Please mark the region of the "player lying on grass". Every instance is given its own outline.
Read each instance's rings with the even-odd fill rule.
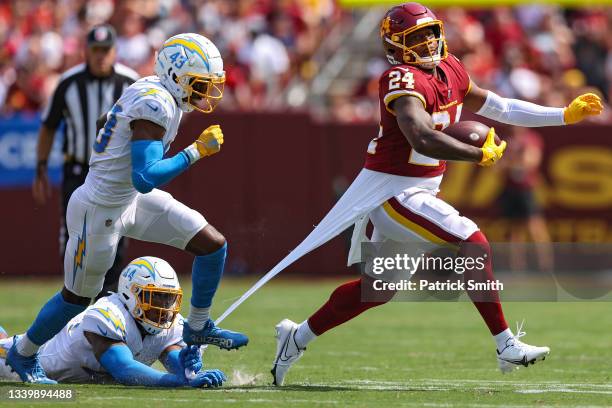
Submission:
[[[124,385],[160,387],[218,387],[227,379],[221,370],[204,370],[199,346],[186,346],[182,339],[183,319],[179,312],[183,294],[176,273],[168,263],[161,259],[153,257],[142,257],[133,261],[123,270],[119,279],[118,293],[102,298],[75,317],[55,336],[42,346],[37,356],[38,362],[50,378],[56,381],[85,383],[112,380]],[[19,381],[19,377],[5,362],[6,354],[19,336],[9,337],[0,329],[0,354],[0,378]],[[150,367],[156,360],[160,361],[169,372],[163,372]]]
[[[71,196],[67,207],[66,224],[69,234],[64,261],[64,287],[43,306],[33,323],[7,355],[6,361],[25,382],[53,383],[36,363],[36,354],[39,348],[54,336],[75,316],[82,312],[102,289],[106,273],[112,265],[120,238],[124,236],[139,240],[173,246],[193,254],[191,308],[183,329],[183,340],[190,345],[212,344],[225,349],[236,349],[249,343],[246,335],[216,327],[209,315],[211,305],[223,273],[227,250],[226,239],[200,214],[158,188],[174,179],[205,157],[218,153],[223,142],[223,133],[218,125],[208,126],[194,142],[174,156],[164,157],[176,137],[183,113],[196,111],[211,113],[222,97],[225,78],[222,59],[217,47],[208,39],[194,32],[175,35],[164,42],[155,58],[155,75],[142,78],[127,88],[106,116],[106,121],[93,144],[89,172],[85,181]]]
[[[381,25],[381,34],[384,50],[392,67],[381,75],[379,95],[381,114],[380,134],[370,144],[364,168],[340,200],[303,243],[290,254],[292,261],[325,242],[361,217],[354,232],[364,231],[369,219],[374,225],[372,241],[427,242],[457,246],[460,256],[465,256],[476,250],[487,258],[482,270],[466,271],[463,277],[480,282],[494,281],[489,242],[476,224],[436,196],[445,168],[445,160],[467,161],[490,167],[503,156],[505,141],[496,146],[492,128],[483,147],[479,148],[463,143],[444,134],[441,130],[458,121],[463,107],[485,117],[508,124],[527,127],[564,125],[578,122],[590,115],[600,114],[602,107],[600,98],[593,94],[580,95],[566,108],[545,107],[518,100],[504,98],[475,85],[458,59],[447,52],[443,25],[430,10],[418,3],[407,3],[391,8],[386,14]],[[380,301],[362,301],[362,288],[372,285],[364,278],[340,285],[321,308],[299,325],[286,319],[277,324],[277,351],[272,370],[275,385],[282,385],[289,367],[299,359],[310,342],[327,331],[354,318],[368,309],[385,303],[394,295]],[[519,340],[524,332],[513,333],[508,327],[496,289],[477,293],[467,291],[494,339],[499,367],[503,373],[542,360],[549,352],[549,348],[532,346]],[[359,248],[361,240],[354,235],[353,248]],[[316,244],[304,249],[303,244],[308,241]],[[278,266],[270,272],[279,273]]]

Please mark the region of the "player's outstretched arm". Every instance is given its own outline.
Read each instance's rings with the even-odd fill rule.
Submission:
[[[218,125],[213,125],[206,129],[194,143],[173,157],[164,159],[164,147],[162,141],[165,131],[163,127],[150,121],[139,119],[131,122],[132,136],[131,148],[132,164],[132,182],[137,191],[145,193],[170,181],[182,173],[191,165],[201,158],[218,152],[223,141],[223,135]]]
[[[180,351],[170,349],[168,354],[177,353],[176,361],[170,363],[174,372],[166,373],[156,370],[135,360],[129,348],[124,342],[104,337],[92,332],[84,331],[85,337],[92,346],[94,354],[102,366],[120,384],[131,386],[170,387],[214,387],[221,386],[226,379],[224,374],[219,370],[198,371],[191,378],[187,379],[184,374],[184,369],[189,363],[190,358],[185,354],[180,356]],[[191,367],[197,367],[196,363]]]
[[[565,108],[546,107],[520,100],[501,97],[493,92],[480,88],[471,81],[470,90],[464,100],[464,106],[477,114],[502,123],[519,126],[529,127],[558,126],[577,123],[590,116],[600,115],[603,110],[601,100],[597,95],[590,93],[578,96]]]
[[[135,360],[128,346],[123,342],[107,338],[91,332],[85,331],[84,334],[86,338],[92,346],[95,355],[102,366],[116,381],[124,385],[160,387],[180,387],[188,385],[185,379],[175,374],[161,372],[150,367]]]
[[[425,110],[421,101],[415,97],[409,96],[398,97],[393,103],[392,108],[395,112],[398,124],[402,132],[409,142],[414,150],[420,153],[433,158],[444,160],[454,160],[476,162],[480,162],[483,158],[483,153],[481,149],[461,142],[439,131],[435,130],[430,116]]]

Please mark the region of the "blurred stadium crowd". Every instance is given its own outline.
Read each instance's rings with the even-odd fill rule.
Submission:
[[[564,106],[576,96],[586,92],[594,92],[602,96],[608,103],[612,85],[612,38],[610,29],[612,20],[612,8],[567,9],[543,5],[530,5],[517,7],[499,7],[483,9],[472,9],[456,7],[434,10],[443,22],[449,51],[461,59],[474,81],[482,88],[493,90],[506,97],[513,97],[549,106]],[[369,78],[363,82],[351,105],[361,107],[357,110],[349,108],[341,101],[342,110],[334,116],[360,120],[360,114],[367,118],[379,107],[367,105],[377,101],[378,77],[389,66],[381,56],[374,56],[368,64]],[[612,119],[607,108],[597,121],[608,122]]]
[[[308,102],[305,96],[292,104],[286,93],[297,81],[305,90],[320,71],[325,59],[314,57],[323,42],[340,31],[352,30],[364,10],[342,10],[334,0],[14,0],[0,3],[0,114],[41,110],[53,90],[62,71],[82,61],[85,32],[96,23],[111,22],[118,30],[117,53],[119,61],[133,68],[143,76],[152,74],[154,52],[167,37],[179,32],[200,32],[213,40],[223,54],[227,75],[226,93],[221,108],[229,110],[274,110],[300,107]],[[551,106],[562,106],[580,93],[591,91],[601,94],[608,102],[612,86],[612,8],[566,9],[552,6],[528,5],[514,8],[499,7],[484,9],[449,8],[435,11],[444,22],[449,50],[461,58],[476,83],[506,96],[524,99]],[[381,49],[372,48],[372,55],[362,67],[362,74],[346,96],[328,95],[328,116],[344,122],[365,122],[377,119],[377,78],[388,66]],[[608,113],[597,120],[611,121]]]

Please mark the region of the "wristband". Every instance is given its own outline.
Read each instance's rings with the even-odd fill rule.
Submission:
[[[202,156],[199,151],[195,142],[191,144],[182,151],[188,156],[190,165],[194,164],[197,161],[202,158]]]

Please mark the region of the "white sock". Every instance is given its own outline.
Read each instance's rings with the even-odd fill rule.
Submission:
[[[313,340],[318,336],[312,332],[311,328],[310,328],[307,320],[306,320],[300,324],[295,334],[295,340],[299,348],[302,349],[306,348],[307,344]]]
[[[195,307],[191,304],[190,312],[187,320],[190,328],[197,331],[201,330],[204,326],[206,322],[209,318],[210,307],[206,308],[201,308]]]
[[[499,351],[503,350],[506,346],[507,340],[515,336],[513,335],[512,331],[508,328],[507,329],[503,331],[498,334],[493,336],[497,346],[497,350]]]
[[[17,352],[21,355],[26,357],[34,355],[39,350],[40,346],[34,343],[28,338],[27,334],[18,337],[16,346]]]

